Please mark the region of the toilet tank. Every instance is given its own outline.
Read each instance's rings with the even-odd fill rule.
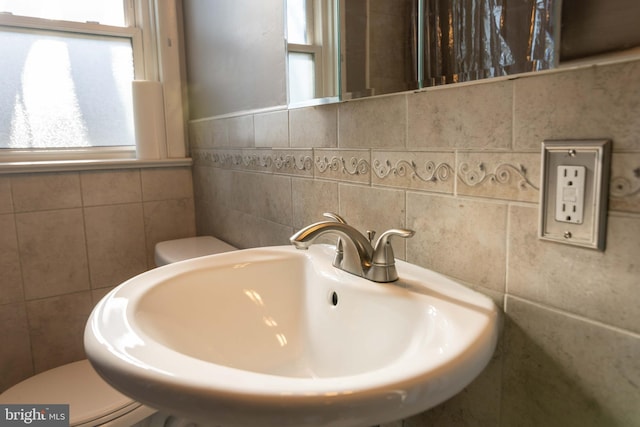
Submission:
[[[188,259],[209,255],[232,251],[238,249],[233,246],[223,241],[211,236],[198,236],[159,242],[155,247],[155,262],[156,266],[160,266]]]

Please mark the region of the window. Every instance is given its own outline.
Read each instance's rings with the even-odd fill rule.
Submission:
[[[335,2],[328,0],[286,0],[287,14],[287,35],[289,98],[289,103],[297,103],[316,98],[337,96],[337,67],[335,59],[335,46],[337,40]]]
[[[162,12],[156,10],[152,0],[0,0],[0,125],[0,158],[5,161],[14,159],[25,160],[108,158],[135,158],[135,137],[133,116],[132,79],[156,79],[163,74],[167,61],[157,51],[156,34],[166,35],[171,48],[171,30],[155,28],[156,18],[162,26]],[[175,6],[175,2],[169,1],[159,7]],[[165,105],[167,99],[165,82]],[[165,15],[176,15],[166,11]]]

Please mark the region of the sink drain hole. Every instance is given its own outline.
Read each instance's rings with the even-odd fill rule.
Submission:
[[[336,306],[337,306],[338,302],[338,296],[336,292],[334,290],[330,295],[330,301],[331,305]]]

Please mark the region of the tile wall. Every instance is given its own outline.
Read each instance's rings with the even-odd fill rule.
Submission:
[[[0,343],[0,392],[27,377],[50,368],[84,358],[83,341],[84,326],[94,304],[109,290],[123,281],[154,266],[153,251],[156,242],[195,235],[194,203],[191,168],[134,169],[109,171],[0,175]]]
[[[482,375],[456,397],[431,410],[389,426],[640,426],[640,60],[633,60],[432,89],[330,105],[190,122],[197,228],[199,234],[214,234],[239,247],[287,244],[289,235],[304,225],[319,220],[323,211],[336,211],[361,230],[407,227],[418,231],[413,239],[395,242],[398,257],[451,276],[491,296],[505,310],[503,336],[494,358]],[[600,252],[541,241],[536,237],[540,173],[540,144],[544,139],[607,138],[614,140],[606,252]]]

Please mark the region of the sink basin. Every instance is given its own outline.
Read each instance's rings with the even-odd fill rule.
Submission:
[[[136,276],[113,290],[93,309],[85,333],[86,354],[100,375],[119,391],[147,405],[193,420],[203,425],[246,426],[370,426],[410,416],[438,404],[464,389],[482,370],[491,358],[497,340],[498,314],[492,300],[434,272],[397,260],[399,280],[388,284],[374,283],[332,267],[334,247],[316,244],[304,252],[289,246],[250,249],[193,259],[161,267]]]

